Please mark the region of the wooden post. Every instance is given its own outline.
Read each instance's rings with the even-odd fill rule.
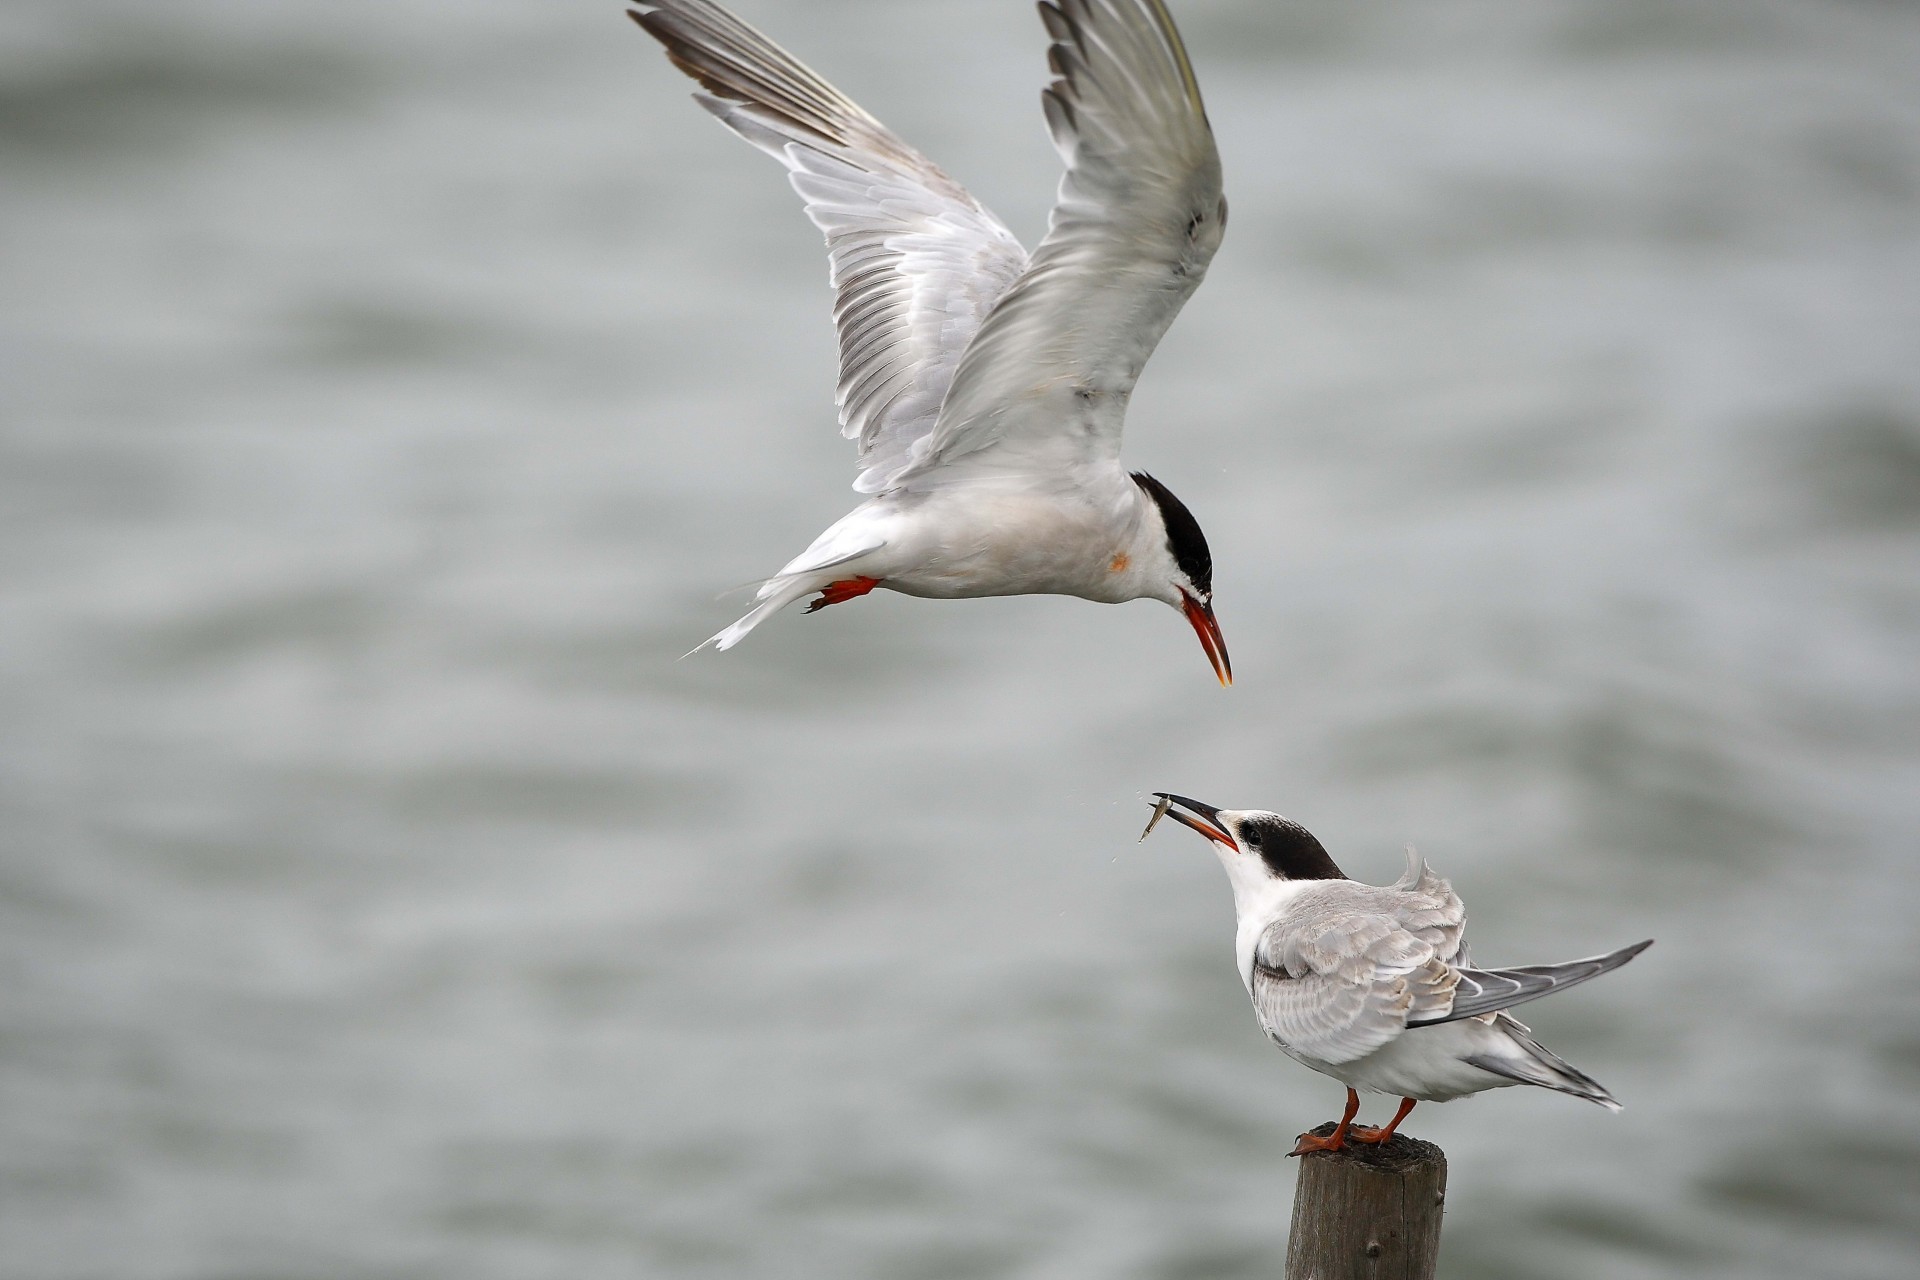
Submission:
[[[1384,1145],[1348,1143],[1342,1151],[1307,1154],[1301,1158],[1286,1264],[1285,1280],[1432,1280],[1436,1270],[1445,1193],[1446,1163],[1442,1150],[1430,1143],[1397,1135]],[[1334,1131],[1333,1121],[1312,1130],[1322,1137]]]

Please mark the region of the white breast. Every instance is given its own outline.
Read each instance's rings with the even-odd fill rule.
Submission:
[[[1064,594],[1113,604],[1142,595],[1129,552],[1140,524],[1138,490],[1128,478],[1122,491],[1111,485],[1050,489],[1023,486],[957,485],[897,499],[897,510],[887,524],[888,548],[901,567],[887,576],[886,586],[906,594],[934,598],[1029,594]]]

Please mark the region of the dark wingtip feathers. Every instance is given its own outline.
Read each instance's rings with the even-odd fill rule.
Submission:
[[[742,106],[800,140],[818,140],[834,147],[849,146],[849,129],[859,128],[863,112],[829,85],[751,27],[716,6],[655,4],[640,0],[646,7],[626,10],[629,17],[660,44],[672,64],[716,98]]]
[[[1071,37],[1072,29],[1065,17],[1055,5],[1044,0],[1040,0],[1036,7],[1050,37],[1057,41]]]
[[[1460,981],[1450,1010],[1440,1017],[1407,1022],[1409,1027],[1432,1025],[1504,1010],[1549,994],[1553,994],[1618,969],[1653,945],[1651,939],[1603,955],[1550,965],[1484,969],[1461,966],[1458,970]]]

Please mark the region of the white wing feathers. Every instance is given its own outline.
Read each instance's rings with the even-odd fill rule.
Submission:
[[[1023,276],[1002,297],[961,359],[933,433],[917,447],[919,471],[999,445],[994,464],[1051,473],[1088,458],[1117,460],[1125,404],[1144,363],[1201,279],[1220,241],[1226,214],[1217,151],[1188,56],[1162,0],[1057,0],[1039,7],[1052,38],[1049,61],[1058,78],[1042,95],[1053,139],[1066,165],[1047,234]]]
[[[709,0],[646,0],[633,18],[663,44],[676,65],[705,87],[695,99],[741,137],[781,161],[829,247],[841,365],[837,396],[844,435],[860,441],[858,491],[877,492],[891,486],[915,441],[929,433],[961,355],[991,307],[1025,267],[1027,254],[1011,233],[961,186],[836,89],[751,27]]]
[[[1376,887],[1343,880],[1319,882],[1304,891],[1258,942],[1250,985],[1255,1009],[1269,1035],[1296,1052],[1331,1063],[1347,1062],[1373,1052],[1401,1034],[1410,1022],[1443,1016],[1450,1009],[1459,974],[1451,962],[1460,949],[1465,909],[1447,882],[1411,856],[1408,874],[1392,887]]]
[[[842,363],[837,395],[844,433],[860,442],[858,492],[877,492],[922,481],[941,465],[998,445],[993,465],[1053,475],[1089,458],[1117,460],[1125,403],[1144,363],[1200,280],[1219,243],[1226,215],[1218,157],[1192,68],[1163,0],[1046,0],[1038,8],[1053,40],[1048,59],[1058,78],[1042,95],[1047,121],[1066,166],[1047,235],[1030,262],[1014,236],[957,183],[805,66],[711,0],[643,0],[634,17],[706,91],[696,99],[736,133],[781,161],[829,246]]]

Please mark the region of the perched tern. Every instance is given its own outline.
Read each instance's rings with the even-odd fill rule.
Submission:
[[[1348,1085],[1346,1111],[1330,1136],[1301,1135],[1292,1154],[1341,1149],[1347,1140],[1384,1143],[1418,1101],[1443,1101],[1494,1088],[1526,1083],[1564,1092],[1616,1111],[1621,1107],[1600,1084],[1541,1046],[1506,1010],[1618,968],[1652,944],[1651,939],[1599,957],[1551,965],[1489,970],[1471,968],[1463,936],[1465,908],[1457,894],[1410,849],[1408,871],[1392,886],[1363,885],[1346,878],[1316,838],[1302,826],[1272,812],[1223,810],[1171,793],[1155,793],[1158,803],[1142,839],[1167,815],[1211,840],[1231,882],[1237,917],[1236,960],[1263,1030],[1290,1058]],[[1352,1125],[1360,1103],[1356,1089],[1402,1096],[1399,1111],[1383,1129]]]
[[[695,100],[734,132],[781,162],[829,248],[841,361],[837,397],[843,434],[859,441],[857,492],[872,495],[760,587],[754,608],[705,643],[725,651],[782,606],[818,591],[808,612],[883,588],[931,599],[1057,593],[1109,604],[1150,597],[1183,611],[1223,685],[1232,683],[1228,656],[1212,606],[1211,553],[1197,521],[1164,484],[1119,462],[1123,414],[1141,368],[1203,276],[1220,242],[1227,215],[1218,156],[1192,66],[1162,0],[1054,0],[1040,4],[1055,80],[1041,94],[1045,118],[1066,166],[1047,234],[1032,254],[964,188],[795,58],[711,0],[647,0],[629,13],[702,88]]]

